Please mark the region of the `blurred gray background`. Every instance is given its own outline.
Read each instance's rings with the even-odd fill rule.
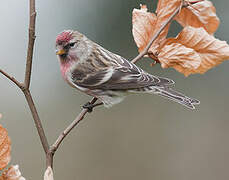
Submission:
[[[137,180],[141,179],[146,180],[156,179],[161,180],[213,180],[217,179],[224,180],[229,179],[229,110],[229,91],[228,76],[229,62],[226,62],[202,75],[192,75],[187,78],[172,69],[161,69],[159,65],[152,68],[150,59],[145,59],[137,64],[150,73],[171,78],[176,80],[176,88],[190,96],[200,100],[201,104],[194,112],[177,104],[156,96],[146,95],[135,95],[126,98],[124,102],[108,110],[103,107],[97,108],[92,114],[88,114],[85,119],[65,140],[56,154],[54,164],[55,180],[68,179],[99,180]],[[37,27],[31,90],[50,143],[54,141],[59,134],[75,117],[81,110],[81,106],[91,98],[68,86],[63,80],[60,73],[54,47],[56,34],[65,29],[73,29],[78,30],[111,51],[130,59],[137,55],[137,49],[132,36],[131,14],[134,7],[139,7],[140,3],[148,5],[151,10],[155,8],[156,0],[117,0],[113,1],[109,0],[50,0],[48,1],[37,1]],[[3,115],[0,124],[7,128],[12,141],[12,163],[19,164],[23,175],[28,179],[42,179],[45,165],[45,157],[30,113],[22,93],[10,82],[0,75],[0,111]],[[25,60],[27,44],[28,8],[28,0],[9,0],[1,2],[0,11],[1,26],[0,31],[0,67],[21,80],[24,76]],[[218,15],[221,20],[221,25],[216,33],[216,37],[229,42],[229,22],[228,15],[229,0],[214,0]],[[180,28],[177,24],[173,24],[169,36],[175,36]]]

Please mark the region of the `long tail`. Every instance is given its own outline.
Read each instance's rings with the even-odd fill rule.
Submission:
[[[151,87],[146,87],[143,89],[142,90],[149,93],[156,94],[158,95],[174,101],[191,109],[195,109],[195,105],[200,104],[200,101],[186,96],[183,94],[174,90],[169,87],[165,86],[149,86]]]

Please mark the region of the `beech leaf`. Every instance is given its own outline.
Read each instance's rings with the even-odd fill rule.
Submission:
[[[19,169],[19,166],[17,165],[15,165],[8,168],[8,169],[3,172],[1,178],[0,176],[0,180],[25,180],[24,176],[23,178]]]
[[[182,8],[181,12],[177,15],[175,19],[184,27],[187,26],[192,26],[197,28],[199,27],[203,27],[209,34],[213,34],[217,29],[219,25],[220,21],[216,14],[216,10],[214,6],[211,1],[205,0],[200,2],[199,2],[189,6],[185,8]]]
[[[167,39],[160,51],[158,58],[162,65],[162,67],[172,67],[187,76],[191,74],[198,73],[204,74],[208,70],[221,63],[225,60],[229,59],[229,45],[225,41],[217,40],[214,36],[210,35],[206,32],[204,28],[196,28],[189,26],[187,26],[180,32],[176,38],[171,38]]]
[[[194,49],[188,48],[181,44],[177,43],[173,43],[171,44],[165,45],[160,52],[158,58],[161,63],[162,68],[166,68],[171,67],[175,68],[176,70],[186,75],[190,74],[190,71],[192,71],[192,69],[196,69],[200,66],[201,60],[201,59],[197,52],[196,53]]]
[[[132,20],[133,28],[132,30],[134,39],[139,49],[139,53],[140,52],[144,49],[151,38],[153,29],[155,27],[156,19],[156,15],[153,13],[148,12],[147,7],[146,5],[142,5],[141,8],[142,9],[134,9],[132,13]]]
[[[156,12],[157,16],[157,19],[155,27],[153,29],[155,30],[151,33],[154,35],[168,19],[174,12],[180,5],[181,7],[181,0],[159,0],[157,6]],[[152,53],[157,54],[158,49],[162,43],[166,38],[169,29],[170,23],[169,23],[160,34],[159,36],[152,45],[149,50],[149,53]]]
[[[11,142],[9,136],[8,138],[8,134],[7,130],[0,125],[0,170],[1,170],[7,166],[10,161],[11,157]]]
[[[134,9],[132,15],[132,20],[133,26],[132,30],[134,39],[138,47],[140,52],[144,49],[149,42],[153,36],[160,28],[164,23],[181,4],[181,0],[159,0],[157,7],[156,14],[157,12],[157,16],[153,13],[148,12],[146,5],[141,6],[141,9]],[[162,43],[166,38],[167,34],[168,34],[169,24],[168,24],[165,29],[161,32],[158,38],[154,41],[149,50],[149,53],[157,54],[158,49]]]

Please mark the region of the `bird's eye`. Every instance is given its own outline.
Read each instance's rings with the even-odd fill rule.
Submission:
[[[76,43],[74,42],[75,43],[71,43],[70,42],[69,47],[74,47]]]

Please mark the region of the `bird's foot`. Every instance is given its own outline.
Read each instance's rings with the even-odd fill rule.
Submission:
[[[90,113],[92,112],[94,107],[98,106],[103,104],[104,103],[100,103],[92,104],[91,102],[87,102],[87,103],[83,105],[83,108],[88,110],[89,114]]]

